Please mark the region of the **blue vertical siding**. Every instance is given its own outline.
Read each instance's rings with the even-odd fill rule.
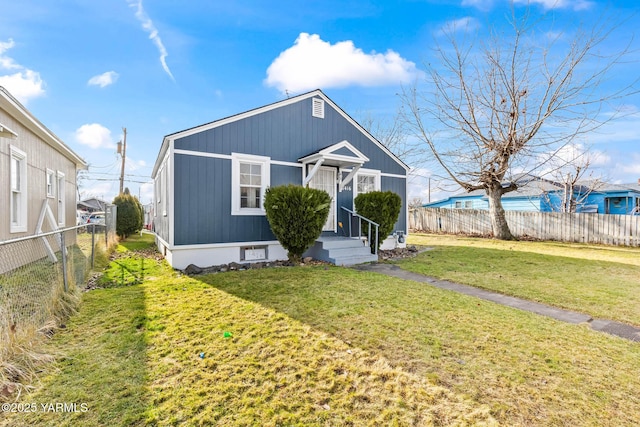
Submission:
[[[406,189],[406,180],[400,178],[381,176],[381,191],[392,191],[401,196],[402,202],[399,218],[394,227],[393,231],[399,230],[408,232],[408,227],[406,214],[407,210]]]
[[[177,245],[275,240],[265,216],[231,216],[231,160],[199,157],[175,154],[174,238]]]
[[[504,198],[503,196],[502,200],[503,208],[507,211],[518,211],[539,212],[541,207],[540,205],[541,203],[539,197],[524,197]],[[487,208],[488,210],[488,203]]]
[[[342,192],[337,192],[337,221],[343,223],[343,231],[338,226],[336,232],[341,235],[343,232],[348,235],[349,229],[349,214],[340,207],[344,207],[352,211],[354,210],[353,201],[353,188],[355,184],[352,180],[345,188]],[[348,174],[343,172],[342,176],[343,180]]]
[[[324,120],[311,116],[311,97],[296,103],[288,105],[185,137],[176,139],[175,148],[180,149],[222,154],[230,154],[234,152],[268,156],[275,160],[293,162],[324,147],[346,140],[371,160],[364,167],[394,174],[406,175],[406,170],[382,149],[373,143],[358,129],[350,123],[337,111],[326,104]]]
[[[312,99],[308,98],[298,102],[176,139],[174,143],[174,149],[226,155],[233,153],[242,153],[269,157],[276,161],[298,163],[298,159],[333,144],[346,140],[370,159],[363,167],[391,174],[406,176],[405,168],[329,105],[325,102],[325,119],[311,117]],[[230,159],[188,155],[176,153],[172,172],[174,176],[174,245],[206,244],[276,240],[270,229],[266,216],[231,215],[232,169]],[[292,183],[300,185],[302,181],[302,167],[271,164],[270,172],[270,187]],[[399,194],[403,200],[402,212],[395,229],[407,231],[406,206],[406,178],[381,177],[382,190],[390,190]],[[353,181],[346,190],[337,193],[338,220],[346,224],[339,206],[353,208]]]

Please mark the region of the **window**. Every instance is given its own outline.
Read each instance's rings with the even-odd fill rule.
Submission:
[[[55,195],[55,189],[54,184],[55,178],[55,174],[53,170],[47,169],[46,172],[46,193],[48,198],[53,198]]]
[[[360,169],[357,174],[354,180],[355,188],[354,194],[354,198],[359,194],[368,193],[374,191],[379,191],[381,187],[380,184],[380,171],[370,170],[366,170]]]
[[[263,204],[263,199],[266,189],[269,185],[270,173],[270,159],[266,157],[232,153],[232,215],[264,215]]]
[[[324,118],[324,107],[325,105],[324,100],[317,98],[312,98],[312,116],[318,118]]]
[[[357,181],[357,193],[360,194],[375,191],[375,176],[369,175],[359,175]]]
[[[58,216],[57,220],[60,227],[65,225],[65,174],[59,171],[57,173],[57,202],[58,208],[57,212]]]
[[[455,208],[458,209],[462,208],[463,206],[462,201],[456,201],[455,204]]]
[[[472,209],[473,207],[473,201],[465,201],[464,205],[465,209]]]
[[[11,193],[10,200],[10,232],[14,233],[27,231],[27,168],[26,166],[27,158],[25,153],[15,147],[10,146],[11,157],[10,164],[10,189]]]
[[[240,208],[260,208],[262,182],[262,165],[260,164],[240,162]]]

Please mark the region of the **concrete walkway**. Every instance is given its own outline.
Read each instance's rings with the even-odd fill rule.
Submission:
[[[593,330],[615,335],[636,342],[640,342],[640,328],[614,321],[602,319],[594,319],[588,315],[554,307],[539,303],[505,295],[470,286],[433,278],[404,270],[395,265],[379,263],[355,265],[356,269],[375,272],[402,279],[425,283],[439,288],[453,291],[490,301],[503,305],[531,312],[565,322],[575,324],[588,323]]]

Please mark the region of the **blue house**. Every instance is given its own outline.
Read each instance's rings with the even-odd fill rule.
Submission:
[[[598,184],[583,182],[573,187],[574,198],[577,202],[576,213],[590,213],[636,215],[640,214],[640,184],[610,184],[602,183]],[[561,211],[562,200],[565,195],[564,184],[525,174],[513,177],[518,186],[518,190],[502,195],[503,208],[508,211],[557,212]],[[426,207],[433,207],[457,209],[478,209],[489,210],[488,199],[483,189],[465,193],[460,193],[442,200],[422,205]],[[511,182],[507,182],[503,185],[508,186]]]
[[[331,239],[345,235],[352,218],[347,210],[353,211],[353,200],[359,193],[377,190],[394,192],[401,196],[403,206],[394,230],[407,233],[407,166],[348,115],[319,89],[311,92],[165,136],[152,175],[154,182],[154,225],[159,249],[174,268],[183,269],[190,264],[205,266],[234,262],[253,262],[286,259],[287,255],[271,231],[263,206],[263,196],[268,187],[289,184],[305,185],[327,191],[332,198],[331,212],[322,232],[326,247],[315,248],[312,254],[340,264],[350,264],[374,259],[370,252],[359,258],[355,257],[356,248],[350,249],[341,241],[331,248]],[[362,240],[355,243],[363,248]]]
[[[574,191],[575,195],[575,199],[580,201],[577,207],[577,212],[624,215],[640,215],[640,184],[611,184],[605,183],[593,185],[586,183],[582,185],[577,185]],[[548,205],[547,207],[549,211],[557,211],[564,193],[562,190],[548,193]]]
[[[522,174],[513,178],[518,186],[517,190],[507,193],[502,196],[502,200],[503,208],[507,211],[527,211],[534,212],[549,211],[548,202],[548,198],[544,195],[562,189],[562,186],[554,182],[530,175],[526,174]],[[470,192],[459,193],[448,198],[423,205],[425,207],[459,209],[470,209],[489,210],[489,205],[488,198],[484,190],[475,190]],[[511,182],[505,182],[503,186],[509,186]]]

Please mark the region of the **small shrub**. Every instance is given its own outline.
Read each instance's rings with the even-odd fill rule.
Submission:
[[[115,197],[113,204],[117,205],[116,232],[121,238],[125,238],[141,230],[143,225],[143,210],[141,205],[136,196],[131,195],[128,188],[125,188],[124,193]]]
[[[278,240],[288,252],[288,256],[291,261],[298,262],[304,253],[320,235],[329,213],[331,199],[327,192],[320,190],[291,185],[267,188],[264,203],[267,219],[274,234]]]
[[[393,230],[394,226],[398,219],[402,203],[400,196],[391,191],[376,191],[372,192],[360,194],[355,198],[354,203],[357,213],[379,224],[378,235],[378,249],[383,241]],[[362,221],[362,234],[367,235],[369,225],[366,221]],[[372,235],[370,245],[373,251],[375,245],[375,237]]]

